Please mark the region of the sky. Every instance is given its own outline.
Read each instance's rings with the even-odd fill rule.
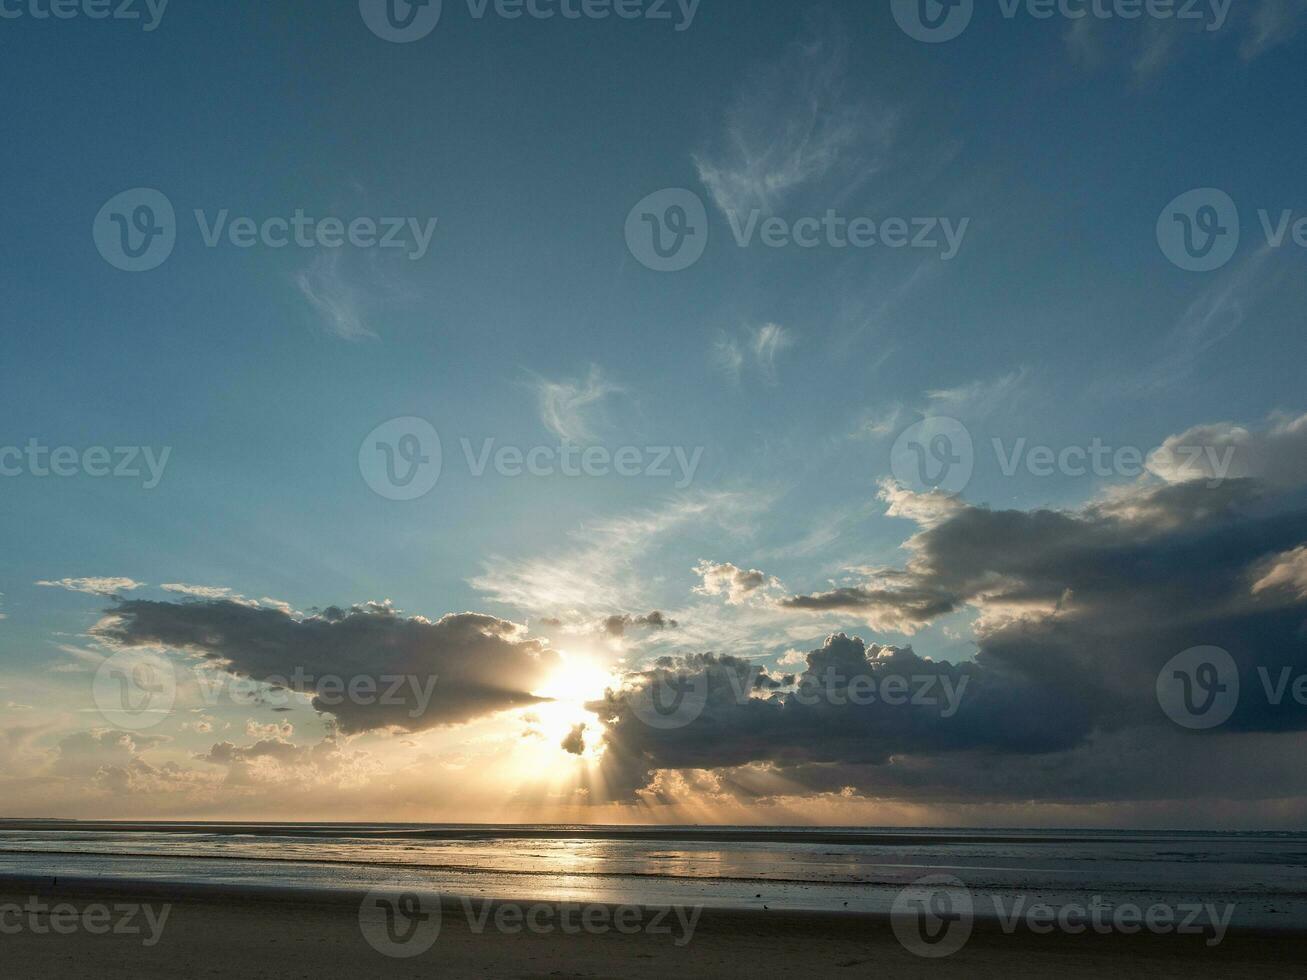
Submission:
[[[0,396],[0,779],[9,816],[554,822],[1299,827],[1307,813],[1307,437],[1303,137],[1307,1],[1097,3],[596,0],[230,3],[3,0]]]

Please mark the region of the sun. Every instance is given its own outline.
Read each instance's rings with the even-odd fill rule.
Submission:
[[[614,674],[593,657],[560,652],[560,664],[551,676],[537,689],[531,692],[534,696],[546,699],[533,705],[527,712],[547,742],[558,745],[579,726],[585,725],[586,757],[598,751],[600,726],[598,717],[585,706],[602,698],[606,689],[617,684]]]

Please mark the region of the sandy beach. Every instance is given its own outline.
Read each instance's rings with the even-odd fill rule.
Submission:
[[[46,978],[173,978],[177,977],[320,978],[379,976],[403,978],[646,977],[776,976],[791,972],[838,976],[1060,978],[1104,976],[1261,978],[1301,976],[1307,936],[1231,932],[1218,947],[1210,947],[1199,937],[1005,934],[992,925],[978,924],[965,948],[944,959],[924,959],[902,948],[886,918],[848,915],[705,910],[687,943],[672,916],[667,934],[503,931],[467,918],[465,906],[446,898],[437,939],[421,954],[405,959],[385,955],[369,944],[360,924],[359,894],[236,890],[218,886],[10,879],[0,883],[0,962],[6,975]],[[135,932],[103,931],[104,921],[121,921],[133,907]],[[99,930],[85,928],[89,917],[100,912]],[[60,932],[50,929],[52,914],[59,917]],[[14,907],[44,910],[31,915]]]

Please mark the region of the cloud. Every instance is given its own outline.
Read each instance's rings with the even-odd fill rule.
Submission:
[[[809,656],[799,684],[816,682],[831,665],[848,674],[936,677],[968,685],[955,715],[909,705],[802,702],[789,690],[760,693],[744,679],[753,668],[739,657],[701,655],[665,661],[633,678],[635,690],[659,673],[678,676],[681,689],[707,690],[706,710],[683,728],[663,730],[643,723],[627,695],[616,691],[605,706],[611,783],[637,793],[654,785],[661,769],[740,769],[723,779],[768,777],[800,791],[857,791],[956,800],[1147,799],[1163,793],[1203,796],[1247,787],[1239,759],[1265,749],[1267,736],[1279,734],[1275,757],[1292,758],[1288,746],[1307,745],[1307,710],[1260,695],[1263,677],[1300,676],[1307,668],[1307,480],[1291,485],[1277,460],[1266,460],[1249,475],[1223,481],[1143,482],[1074,510],[993,510],[939,497],[914,508],[898,490],[890,497],[904,512],[927,517],[905,546],[910,557],[904,568],[874,570],[861,585],[774,600],[789,611],[847,612],[877,629],[910,632],[967,608],[974,613],[975,661],[953,665],[837,632]],[[1215,734],[1178,733],[1157,704],[1156,683],[1163,666],[1181,652],[1201,645],[1226,649],[1237,667],[1244,696],[1223,728]],[[1286,421],[1253,437],[1279,445],[1300,423]],[[1168,774],[1153,784],[1132,750]],[[1229,771],[1212,771],[1201,765],[1210,750],[1226,762]],[[1274,778],[1258,790],[1264,797],[1285,790]],[[1182,786],[1171,776],[1177,770],[1193,777]],[[1077,773],[1092,782],[1092,789],[1076,786]]]
[[[1190,53],[1210,57],[1227,57],[1227,49],[1219,44],[1227,37],[1237,38],[1239,58],[1250,62],[1296,38],[1307,21],[1307,0],[1249,0],[1235,3],[1222,14],[1204,7],[1205,19],[1196,22],[1175,18],[1170,19],[1150,18],[1143,23],[1111,22],[1105,19],[1083,18],[1073,21],[1063,36],[1073,62],[1087,70],[1099,69],[1116,57],[1129,67],[1138,83],[1147,83]]]
[[[1256,478],[1278,489],[1307,483],[1307,415],[1297,417],[1273,415],[1261,428],[1248,428],[1230,422],[1197,426],[1183,433],[1169,437],[1148,459],[1147,468],[1155,476],[1172,483],[1199,479]]]
[[[470,613],[448,615],[438,621],[402,617],[385,603],[329,609],[301,620],[277,609],[255,608],[226,599],[180,603],[120,600],[96,631],[103,641],[128,646],[158,645],[197,654],[234,673],[312,696],[315,709],[332,715],[345,735],[394,727],[413,732],[466,722],[490,713],[539,701],[530,694],[559,662],[557,654],[541,641],[527,638],[523,627],[494,617]]]
[[[738,339],[722,334],[718,339],[713,350],[713,359],[718,368],[738,382],[746,367],[753,368],[767,383],[776,383],[776,358],[780,352],[794,345],[795,341],[792,333],[776,323],[768,323],[758,327],[746,328]]]
[[[659,507],[640,511],[627,516],[592,522],[572,534],[576,542],[571,548],[557,549],[542,558],[510,559],[493,556],[470,584],[493,601],[550,621],[579,620],[590,622],[607,617],[613,609],[638,608],[648,601],[648,588],[640,572],[640,563],[656,553],[673,533],[685,527],[699,527],[711,521],[728,527],[760,506],[757,497],[729,491],[686,495]]]
[[[573,727],[561,742],[562,749],[571,754],[579,756],[583,755],[585,751],[585,745],[584,734],[587,726],[584,722]]]
[[[749,75],[726,115],[725,130],[716,147],[698,152],[694,159],[700,178],[718,207],[725,212],[772,211],[803,186],[837,175],[852,184],[878,171],[895,137],[896,117],[892,112],[850,99],[847,94],[847,42],[839,25],[812,18],[810,33],[792,43],[774,63],[759,67]]]
[[[1274,557],[1266,562],[1265,567],[1260,571],[1252,589],[1254,594],[1258,594],[1282,589],[1295,593],[1299,599],[1307,599],[1307,546],[1302,546]]]
[[[1023,367],[993,379],[975,381],[955,388],[932,390],[927,393],[932,415],[948,415],[972,417],[985,417],[1010,404],[1022,391],[1028,379],[1028,371]]]
[[[1262,0],[1251,15],[1240,49],[1241,57],[1250,61],[1271,50],[1291,41],[1302,29],[1307,20],[1307,0]]]
[[[541,420],[547,428],[565,442],[577,444],[593,440],[589,416],[598,409],[605,398],[623,389],[607,381],[597,366],[592,366],[585,379],[572,381],[552,381],[545,379],[536,379],[535,388]]]
[[[144,587],[145,583],[137,582],[129,578],[119,577],[91,577],[89,578],[66,578],[54,581],[44,580],[35,582],[36,586],[61,588],[69,591],[92,595],[111,596],[121,592],[132,591]]]
[[[341,268],[341,251],[325,251],[314,258],[310,265],[296,275],[295,282],[303,296],[320,316],[327,331],[342,339],[353,341],[377,339],[378,335],[365,319],[365,292],[344,275]]]
[[[297,745],[281,735],[271,735],[244,746],[227,741],[214,744],[205,753],[195,755],[196,760],[215,766],[226,767],[226,783],[233,786],[295,785],[343,787],[363,782],[380,771],[379,763],[367,752],[349,750],[341,739],[332,734],[313,745]]]
[[[166,742],[165,737],[111,730],[95,730],[74,733],[66,736],[58,743],[52,769],[55,774],[63,776],[95,776],[105,768],[133,769],[141,764],[140,753]]]
[[[759,570],[744,570],[730,563],[715,563],[702,559],[694,569],[702,583],[694,589],[696,593],[708,596],[724,596],[729,604],[737,605],[770,586],[776,584],[775,580]]]
[[[635,617],[628,614],[615,615],[605,618],[603,625],[603,631],[611,636],[618,637],[624,636],[628,629],[636,628],[657,631],[678,628],[679,624],[676,620],[669,618],[659,611],[655,610],[646,615]]]

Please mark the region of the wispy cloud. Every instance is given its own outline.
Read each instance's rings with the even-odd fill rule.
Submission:
[[[1240,51],[1241,56],[1247,60],[1253,60],[1262,54],[1291,40],[1300,32],[1307,21],[1307,0],[1263,0],[1252,13]]]
[[[84,577],[80,578],[65,578],[58,580],[38,580],[35,585],[43,587],[61,588],[69,591],[92,595],[111,596],[121,592],[134,590],[144,587],[145,583],[138,582],[132,579],[123,577]]]
[[[1125,381],[1129,387],[1156,390],[1184,382],[1193,372],[1202,356],[1238,331],[1244,324],[1249,314],[1284,278],[1289,271],[1288,263],[1277,260],[1276,250],[1267,244],[1224,271],[1190,303],[1163,341],[1160,352],[1152,364]]]
[[[1217,51],[1214,57],[1228,57],[1229,48],[1219,43],[1226,38],[1237,38],[1239,57],[1250,62],[1295,38],[1307,23],[1307,0],[1249,0],[1203,10],[1205,17],[1201,21],[1151,18],[1140,24],[1112,24],[1102,19],[1082,18],[1072,21],[1063,36],[1072,61],[1084,69],[1095,70],[1110,62],[1114,55],[1126,60],[1137,82],[1148,82],[1188,54]]]
[[[469,583],[490,600],[539,617],[556,617],[562,614],[588,621],[608,615],[614,609],[632,608],[649,599],[648,586],[638,567],[664,545],[669,536],[714,522],[728,526],[758,503],[742,494],[719,492],[683,498],[659,508],[586,525],[573,533],[573,546],[545,557],[518,559],[496,557],[486,561],[483,572]]]
[[[535,379],[534,383],[541,420],[545,426],[562,440],[573,443],[585,442],[593,438],[591,418],[608,396],[622,391],[621,387],[606,380],[598,366],[591,366],[586,378],[578,380],[553,381],[541,378]]]
[[[365,320],[362,290],[342,273],[340,252],[323,252],[315,258],[308,268],[297,274],[296,283],[303,296],[320,315],[327,330],[340,338],[353,341],[377,339],[378,335]]]
[[[727,212],[774,209],[795,189],[843,169],[855,183],[880,168],[880,159],[893,141],[896,119],[892,112],[872,108],[849,99],[846,92],[847,43],[833,24],[818,21],[811,35],[792,43],[776,61],[752,72],[727,114],[725,131],[718,147],[694,155],[699,175],[718,207]]]
[[[1024,366],[1005,375],[992,379],[978,380],[958,387],[928,391],[927,396],[933,413],[982,417],[990,415],[1017,396],[1022,390],[1028,379],[1028,371]]]
[[[776,380],[776,359],[780,352],[794,345],[795,339],[792,332],[775,323],[768,323],[758,327],[748,327],[738,336],[720,335],[713,349],[713,359],[716,366],[734,380],[739,380],[747,367],[757,371],[765,381],[773,384]]]

